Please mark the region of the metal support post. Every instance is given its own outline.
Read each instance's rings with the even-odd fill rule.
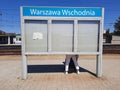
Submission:
[[[27,59],[25,55],[22,55],[22,79],[25,79],[23,80],[27,79]]]
[[[78,39],[77,41],[78,28],[78,20],[74,20],[74,47],[73,51],[76,52],[77,52],[77,43]]]
[[[52,21],[50,20],[48,20],[48,45],[47,49],[48,47],[48,52],[51,52],[51,25]]]
[[[102,77],[102,55],[100,54],[101,55],[97,55],[96,66],[96,73],[97,77]]]

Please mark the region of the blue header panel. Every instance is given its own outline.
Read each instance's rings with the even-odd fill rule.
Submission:
[[[79,8],[74,7],[70,8],[66,7],[23,7],[22,11],[22,15],[25,16],[39,16],[54,17],[102,17],[102,8],[83,8],[77,7]]]

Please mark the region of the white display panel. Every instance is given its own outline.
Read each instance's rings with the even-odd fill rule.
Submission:
[[[52,36],[51,41],[52,51],[55,52],[53,51],[58,52],[72,52],[73,50],[73,33],[74,23],[73,25],[74,21],[68,20],[53,20],[52,23],[51,38]]]
[[[98,48],[98,40],[99,36],[98,35],[99,31],[98,33],[99,29],[99,22],[97,21],[80,21],[79,19],[78,24],[78,45],[76,46],[78,46],[77,50],[79,51],[77,52],[97,52]]]
[[[28,52],[47,52],[47,28],[48,30],[47,20],[26,20],[25,23],[25,51]]]

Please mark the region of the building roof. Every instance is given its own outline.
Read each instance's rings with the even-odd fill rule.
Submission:
[[[0,36],[16,36],[16,33],[7,33],[1,30],[0,31]]]
[[[7,33],[1,30],[0,31],[0,35],[5,35]]]

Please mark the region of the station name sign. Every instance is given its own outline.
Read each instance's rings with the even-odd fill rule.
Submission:
[[[22,10],[22,16],[42,16],[46,17],[44,16],[49,17],[102,17],[102,8],[85,8],[77,7],[79,8],[75,7],[70,8],[68,7],[23,7]]]

